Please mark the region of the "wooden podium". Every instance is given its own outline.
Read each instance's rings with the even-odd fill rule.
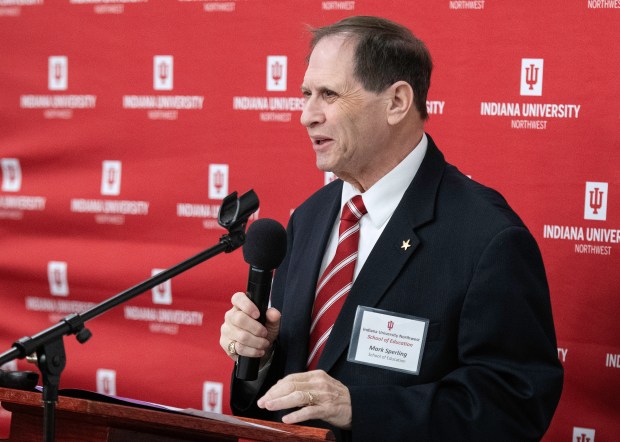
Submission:
[[[203,418],[174,412],[60,396],[56,411],[56,442],[95,442],[106,441],[157,442],[190,441],[236,441],[240,438],[259,441],[326,441],[334,440],[333,434],[328,430],[269,422],[243,418],[232,418],[226,421]],[[12,412],[10,441],[27,442],[43,441],[43,409],[40,393],[0,388],[0,402],[3,408]]]

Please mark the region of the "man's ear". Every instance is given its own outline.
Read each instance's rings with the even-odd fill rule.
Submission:
[[[395,125],[401,122],[409,113],[411,111],[414,104],[414,93],[411,86],[406,81],[398,81],[389,87],[386,92],[388,95],[387,120],[389,125]]]

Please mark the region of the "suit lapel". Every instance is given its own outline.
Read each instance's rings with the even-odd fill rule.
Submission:
[[[308,351],[309,332],[312,312],[315,296],[316,283],[326,246],[336,218],[340,209],[342,182],[332,183],[333,190],[322,199],[321,203],[308,208],[311,212],[312,223],[309,228],[295,233],[296,241],[300,240],[298,250],[294,255],[299,261],[291,265],[298,271],[289,273],[287,285],[289,293],[289,301],[285,304],[282,314],[283,321],[287,321],[286,329],[290,336],[291,342],[295,343],[288,350],[286,373],[305,371]]]
[[[431,221],[434,215],[436,193],[446,164],[443,157],[432,140],[429,136],[428,150],[419,170],[373,249],[357,278],[340,313],[320,358],[318,368],[328,371],[333,366],[348,347],[357,306],[375,307],[386,293],[394,280],[400,273],[405,265],[417,251],[420,241],[415,232],[416,228]]]

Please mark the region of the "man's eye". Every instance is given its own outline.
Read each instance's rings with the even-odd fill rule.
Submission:
[[[329,90],[325,90],[324,92],[324,96],[329,97],[335,97],[338,95],[333,91]]]

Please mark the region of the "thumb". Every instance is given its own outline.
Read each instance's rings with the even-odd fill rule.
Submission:
[[[265,326],[267,329],[268,334],[266,339],[272,344],[277,337],[279,333],[281,314],[278,310],[272,307],[266,311],[266,319]]]

